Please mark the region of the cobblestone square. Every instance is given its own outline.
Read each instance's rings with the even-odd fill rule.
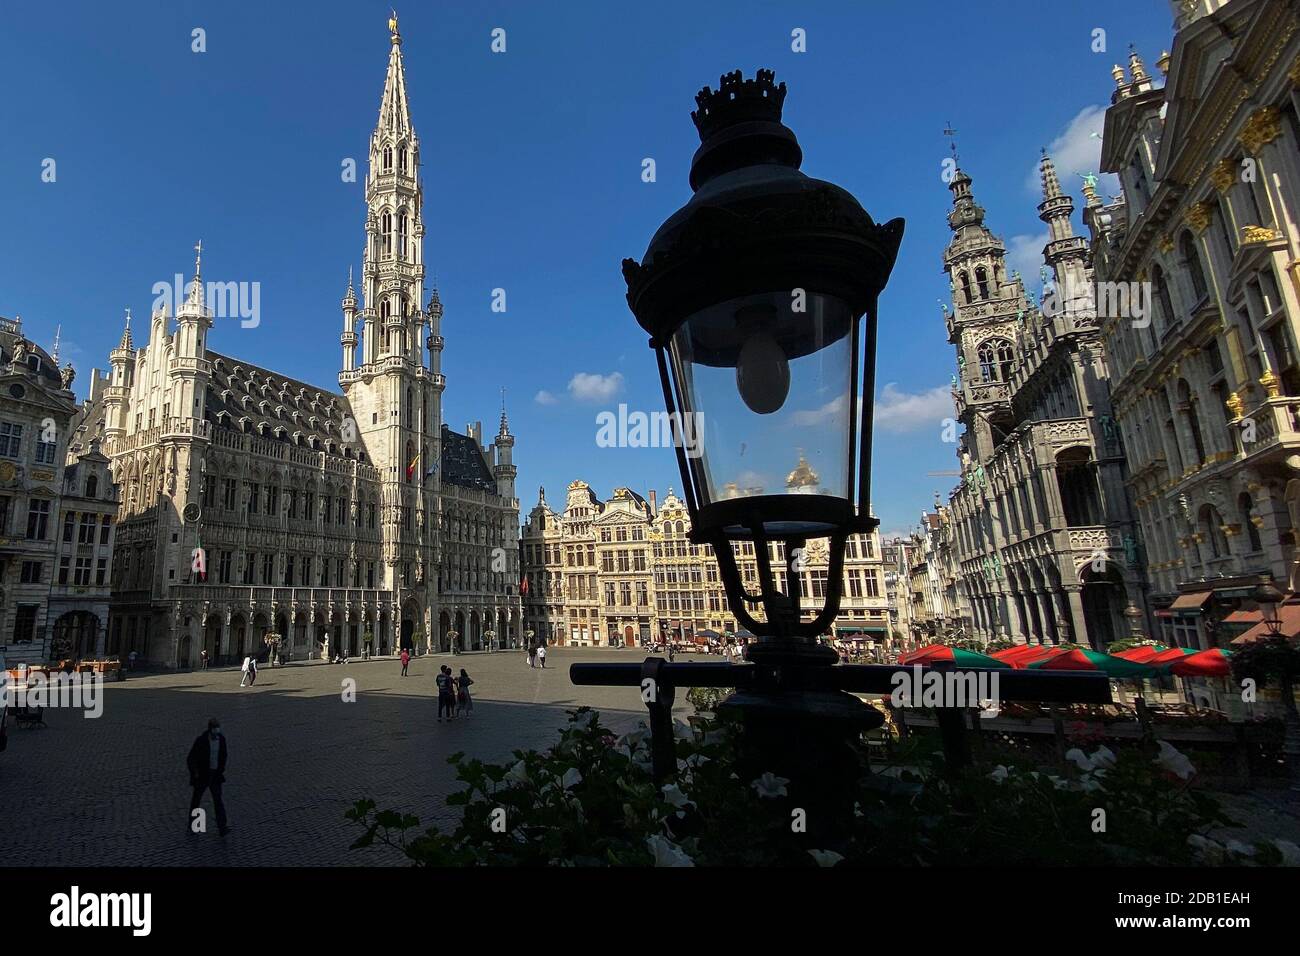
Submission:
[[[405,679],[394,657],[338,665],[315,663],[261,669],[255,685],[241,689],[238,669],[139,675],[104,685],[103,712],[98,719],[84,719],[80,711],[47,709],[45,728],[17,730],[9,719],[9,747],[0,757],[0,825],[8,865],[195,866],[401,864],[402,858],[388,849],[347,850],[360,831],[342,813],[361,796],[417,815],[424,824],[455,819],[444,798],[459,788],[446,756],[459,751],[488,760],[501,760],[517,748],[541,748],[553,742],[568,709],[586,704],[598,708],[609,726],[625,730],[644,717],[636,688],[577,687],[569,681],[568,666],[577,661],[640,661],[644,651],[555,648],[545,669],[530,669],[522,651],[414,658]],[[225,797],[232,833],[187,834],[189,788],[185,755],[212,715],[219,719],[230,746]],[[473,677],[474,712],[471,718],[437,724],[433,678],[444,663]],[[342,680],[356,679],[356,703],[341,702]],[[692,710],[679,693],[676,714]]]

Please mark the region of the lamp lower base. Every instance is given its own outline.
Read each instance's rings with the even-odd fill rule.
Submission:
[[[742,727],[740,762],[746,786],[767,772],[786,779],[791,811],[801,810],[809,849],[838,849],[848,842],[852,828],[859,781],[865,768],[854,745],[862,732],[880,727],[886,719],[880,711],[848,693],[830,690],[774,689],[738,690],[719,706],[720,712],[737,715]]]

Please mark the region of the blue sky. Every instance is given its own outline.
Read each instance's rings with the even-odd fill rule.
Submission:
[[[1078,200],[1076,173],[1095,163],[1100,114],[1114,88],[1109,71],[1134,42],[1149,66],[1171,41],[1169,5],[1161,0],[881,0],[845,2],[466,2],[399,8],[410,99],[424,164],[425,261],[445,303],[445,420],[455,429],[477,418],[493,434],[505,385],[525,514],[542,484],[555,504],[576,476],[605,496],[620,484],[643,492],[681,485],[669,449],[598,449],[596,414],[621,402],[648,411],[663,407],[647,339],[627,311],[619,260],[641,254],[657,225],[688,198],[687,172],[698,138],[689,116],[695,92],[731,69],[772,68],[789,87],[784,116],[804,147],[804,172],[849,188],[878,221],[904,216],[908,233],[882,305],[872,494],[884,531],[903,531],[954,480],[925,473],[956,468],[952,447],[939,439],[953,363],[938,304],[948,296],[941,261],[950,196],[940,177],[950,121],[978,200],[1028,276],[1041,248],[1034,170],[1040,146],[1052,146]],[[21,315],[27,335],[49,348],[61,323],[63,355],[76,364],[81,394],[121,334],[123,310],[130,306],[143,334],[155,284],[192,269],[194,241],[204,241],[205,279],[261,283],[261,324],[218,321],[211,347],[337,390],[341,294],[363,248],[363,185],[341,181],[343,159],[365,160],[387,65],[387,4],[374,2],[68,2],[56,6],[6,4],[0,14],[0,223],[0,315]],[[506,53],[490,52],[492,29],[506,30]],[[807,53],[790,50],[795,28],[806,30]],[[645,157],[656,160],[657,182],[641,182]],[[206,53],[190,50],[195,27],[206,30]],[[494,288],[506,289],[506,313],[491,310]],[[1091,51],[1097,28],[1106,30],[1107,53]],[[41,182],[46,158],[56,161],[56,181]]]

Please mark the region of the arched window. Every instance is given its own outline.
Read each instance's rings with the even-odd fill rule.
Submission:
[[[1186,380],[1180,379],[1177,386],[1178,403],[1178,410],[1183,413],[1189,431],[1193,440],[1196,457],[1194,465],[1198,468],[1206,459],[1205,449],[1196,408],[1196,403]]]
[[[1229,553],[1226,538],[1221,527],[1223,523],[1218,511],[1212,505],[1206,504],[1200,509],[1199,518],[1200,531],[1205,543],[1209,545],[1212,559],[1225,556]]]
[[[1243,492],[1238,498],[1239,515],[1243,528],[1247,536],[1251,553],[1262,551],[1262,541],[1255,520],[1253,508],[1253,500],[1249,493]]]
[[[85,497],[89,498],[93,498],[97,496],[98,478],[96,475],[92,474],[87,476],[85,487]]]
[[[393,152],[391,146],[385,146],[383,150],[383,167],[384,171],[388,171],[392,169],[393,159]]]
[[[413,412],[413,391],[409,387],[406,391],[406,401],[404,411],[404,425],[408,428],[412,428]]]
[[[972,296],[970,278],[966,271],[959,272],[959,279],[965,304],[972,302]]]
[[[1014,349],[1009,341],[995,338],[986,340],[978,345],[977,356],[983,381],[1009,381],[1010,377],[1015,365]]]
[[[397,156],[398,160],[398,171],[404,174],[407,172],[407,149],[406,144],[399,144]]]
[[[983,265],[977,268],[975,273],[980,299],[985,300],[989,298],[989,286],[987,272]]]
[[[399,216],[398,225],[398,254],[399,258],[405,259],[407,252],[407,230],[408,219],[406,210],[402,210]]]
[[[1200,256],[1194,239],[1190,231],[1184,230],[1180,238],[1180,251],[1183,267],[1187,272],[1192,285],[1194,294],[1198,302],[1207,296],[1208,288]]]
[[[382,215],[381,220],[382,242],[382,250],[385,256],[390,256],[392,252],[393,228],[393,221],[391,212],[385,211]]]
[[[1166,278],[1162,268],[1158,265],[1154,265],[1152,269],[1153,285],[1161,313],[1162,322],[1161,331],[1175,324],[1176,318]]]

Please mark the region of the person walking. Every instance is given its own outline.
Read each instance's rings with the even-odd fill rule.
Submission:
[[[468,689],[474,682],[469,676],[465,668],[461,668],[457,688],[457,713],[463,710],[466,716],[472,713],[473,705],[472,698]]]
[[[368,624],[363,635],[363,660],[369,660],[372,655],[374,640],[373,632]]]
[[[241,670],[241,681],[240,686],[241,688],[247,686],[249,679],[250,663],[251,657],[247,655],[244,659]]]
[[[228,756],[228,748],[218,720],[214,717],[209,719],[206,732],[196,738],[187,757],[187,763],[192,791],[190,807],[190,819],[186,830],[190,833],[199,832],[194,829],[195,811],[199,808],[205,789],[211,792],[220,835],[227,835],[229,829],[222,793]]]
[[[401,663],[401,676],[408,676],[408,669],[410,657],[409,650],[403,646],[400,657]]]
[[[200,656],[200,660],[201,670],[208,670],[208,653],[206,648],[202,648]]]
[[[528,647],[528,659],[530,668],[535,668],[536,664],[537,648],[536,644],[530,644]]]
[[[256,656],[251,656],[249,659],[249,684],[250,686],[255,683],[257,675],[257,660]]]
[[[545,670],[546,650],[546,646],[544,642],[537,647],[537,656],[541,668]]]
[[[450,667],[442,664],[438,675],[435,680],[438,694],[438,721],[442,722],[444,711],[449,721],[455,718],[454,707],[455,709],[454,680]]]

